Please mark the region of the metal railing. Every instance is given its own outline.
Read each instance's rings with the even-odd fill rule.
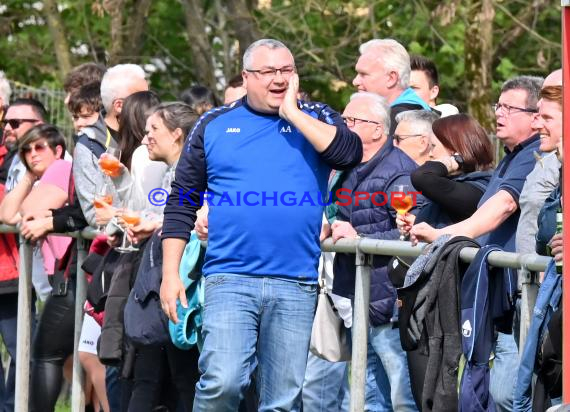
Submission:
[[[370,275],[373,255],[402,256],[419,256],[426,244],[412,246],[410,242],[382,240],[361,238],[355,240],[341,239],[335,245],[330,238],[322,242],[322,251],[352,253],[356,255],[356,272],[353,314],[353,343],[352,354],[350,412],[358,412],[364,411],[368,332],[368,308],[370,300]],[[20,245],[20,272],[18,306],[16,377],[16,399],[15,410],[19,412],[27,412],[29,400],[30,355],[31,295],[32,245],[23,241]],[[64,234],[78,239],[76,296],[72,391],[72,411],[79,412],[84,411],[85,401],[83,372],[78,357],[78,347],[83,318],[83,308],[86,297],[87,282],[81,267],[87,253],[85,239],[93,239],[98,233],[90,228],[78,233]],[[551,258],[530,254],[526,255],[504,252],[491,252],[488,259],[489,263],[497,267],[507,267],[535,271],[544,271]],[[471,262],[479,249],[466,247],[460,252],[460,258],[467,262]],[[0,233],[17,233],[18,229],[13,226],[0,225]]]
[[[20,261],[19,268],[18,297],[17,338],[16,361],[15,411],[22,412],[27,412],[29,407],[31,333],[32,277],[32,265],[33,247],[29,242],[21,240],[19,250]],[[99,233],[91,229],[86,229],[81,232],[61,234],[63,236],[77,237],[77,275],[75,303],[74,345],[73,360],[72,391],[72,411],[84,411],[85,407],[84,378],[83,370],[78,357],[78,348],[83,319],[83,309],[86,298],[87,282],[84,272],[81,268],[87,254],[86,239],[93,239]],[[14,226],[0,225],[0,233],[18,233],[18,228]]]
[[[365,383],[366,375],[369,314],[371,259],[372,255],[405,256],[419,256],[426,244],[420,244],[414,247],[410,242],[381,240],[361,238],[356,240],[341,239],[335,245],[330,238],[322,243],[322,251],[356,253],[356,272],[353,311],[353,340],[351,374],[350,391],[350,412],[360,412],[364,410],[365,402]],[[497,267],[523,268],[530,271],[544,271],[551,258],[531,254],[525,255],[506,252],[491,252],[488,259],[490,264]],[[460,257],[463,261],[471,262],[479,249],[467,247],[460,252]]]

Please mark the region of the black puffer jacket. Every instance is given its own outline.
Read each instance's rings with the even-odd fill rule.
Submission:
[[[369,238],[398,240],[399,234],[395,222],[395,210],[391,207],[389,197],[395,182],[409,185],[409,190],[413,191],[409,176],[411,172],[417,168],[417,164],[401,150],[388,141],[373,158],[348,172],[342,185],[343,195],[351,193],[352,201],[345,206],[339,204],[337,215],[337,220],[350,222],[359,235]],[[388,277],[387,265],[391,256],[374,256],[371,278],[370,305],[370,321],[373,326],[378,326],[389,322],[393,316],[396,291]],[[355,270],[355,254],[336,253],[334,268],[335,274],[333,292],[341,296],[352,298],[354,294]],[[381,194],[374,196],[375,205],[370,198],[365,200],[359,200],[357,205],[354,199],[355,193],[360,191],[372,194],[381,191],[389,196],[387,200]],[[348,203],[345,199],[340,199],[342,204]],[[418,195],[417,199],[420,203],[423,198]],[[385,205],[378,206],[385,200]]]

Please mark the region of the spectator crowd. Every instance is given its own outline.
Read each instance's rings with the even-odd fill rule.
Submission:
[[[374,39],[360,45],[353,83],[356,90],[341,113],[300,91],[296,60],[284,43],[261,38],[244,52],[242,72],[227,83],[223,104],[209,88],[197,84],[181,92],[178,101],[165,102],[151,89],[141,66],[123,63],[109,68],[89,62],[72,69],[65,80],[66,103],[76,133],[66,137],[51,121],[43,103],[33,98],[11,98],[10,82],[0,73],[0,222],[19,227],[19,233],[0,233],[0,334],[11,360],[7,369],[0,367],[0,411],[14,411],[18,301],[18,245],[26,240],[33,244],[33,284],[30,411],[54,412],[65,379],[70,380],[74,345],[75,292],[78,273],[86,273],[89,284],[78,352],[84,370],[87,410],[99,412],[184,411],[269,411],[340,412],[349,410],[351,360],[331,358],[315,347],[317,306],[327,302],[349,339],[343,342],[350,354],[356,267],[354,254],[321,252],[320,241],[348,239],[402,240],[429,243],[419,258],[375,255],[371,263],[365,411],[543,411],[561,404],[561,263],[562,72],[556,69],[545,78],[520,75],[504,82],[494,105],[496,137],[502,148],[498,159],[490,135],[473,116],[437,99],[445,83],[430,58],[409,55],[405,47],[393,39]],[[486,261],[493,250],[554,257],[544,273],[495,268]],[[78,272],[77,240],[63,234],[89,228],[98,231]],[[458,258],[463,247],[479,249],[471,266]],[[348,194],[350,201],[340,202],[338,193]],[[301,201],[291,206],[286,195]],[[531,307],[521,307],[521,294]]]

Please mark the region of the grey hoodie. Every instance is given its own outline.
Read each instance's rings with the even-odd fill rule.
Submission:
[[[80,205],[87,222],[91,226],[96,227],[93,203],[97,187],[101,185],[105,177],[101,171],[98,164],[98,157],[89,147],[95,147],[98,143],[104,147],[117,147],[118,145],[107,129],[103,116],[100,114],[98,121],[91,126],[82,129],[78,137],[78,141],[75,147],[73,158],[73,175],[75,183],[75,188]]]

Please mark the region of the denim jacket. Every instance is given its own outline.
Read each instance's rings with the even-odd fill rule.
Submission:
[[[521,359],[515,389],[513,403],[513,411],[518,412],[530,412],[532,409],[532,387],[534,367],[540,340],[545,330],[552,315],[558,308],[561,302],[562,292],[562,278],[556,271],[554,260],[551,260],[546,270],[544,280],[540,287],[536,301],[530,326]]]

